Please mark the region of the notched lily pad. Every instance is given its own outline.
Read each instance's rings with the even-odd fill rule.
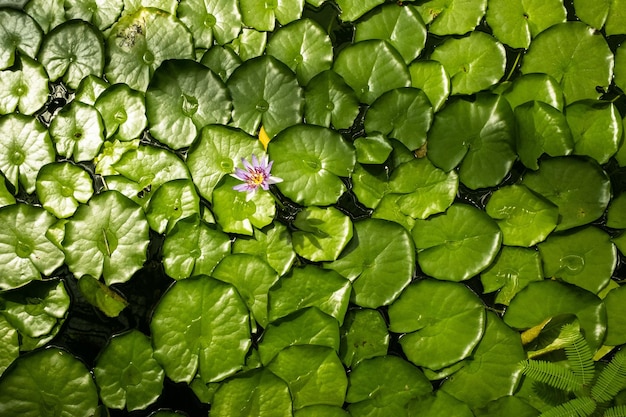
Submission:
[[[34,59],[40,47],[42,39],[42,31],[38,24],[30,15],[18,10],[10,8],[3,8],[0,12],[0,19],[3,23],[0,32],[0,70],[5,69],[13,65],[15,61],[16,52],[20,52]]]
[[[314,262],[325,261],[332,261],[336,259],[352,237],[352,223],[349,217],[332,207],[323,208],[313,207],[307,207],[296,215],[293,225],[297,230],[292,233],[292,240],[295,251],[301,256]]]
[[[424,21],[429,27],[429,32],[439,36],[456,34],[461,35],[473,30],[480,22],[484,15],[487,8],[487,0],[476,0],[472,1],[456,0],[428,0],[417,7]]]
[[[90,105],[74,100],[53,118],[49,130],[57,152],[58,154],[68,158],[73,158],[76,162],[93,160],[96,157],[101,148],[105,138],[104,133],[104,123],[98,110]]]
[[[304,111],[304,117],[308,124],[315,124],[326,127],[332,126],[338,129],[347,129],[352,125],[359,113],[359,100],[351,87],[348,86],[341,76],[332,70],[328,70],[320,73],[310,80],[304,91],[305,98]]]
[[[144,94],[129,87],[128,85],[119,83],[110,86],[99,96],[94,105],[101,114],[105,129],[107,139],[111,138],[115,135],[117,139],[128,141],[139,137],[147,125],[146,110],[144,98]]]
[[[85,203],[90,199],[93,194],[93,189],[92,180],[88,172],[78,166],[68,162],[59,162],[45,165],[39,172],[37,176],[36,187],[37,194],[43,207],[58,218],[67,218],[73,215],[80,203]]]
[[[200,199],[192,182],[188,179],[179,179],[170,181],[165,183],[155,191],[151,199],[146,212],[147,219],[152,229],[159,233],[170,232],[179,219],[180,220],[200,212]]]
[[[443,65],[437,61],[420,59],[410,64],[408,68],[411,76],[411,86],[422,90],[427,96],[432,105],[435,112],[440,110],[444,104],[450,93],[450,79]]]
[[[302,14],[304,4],[304,0],[274,0],[267,2],[260,3],[253,0],[240,0],[240,7],[242,14],[242,18],[243,22],[246,26],[250,26],[260,31],[273,31],[275,26],[275,20],[278,20],[283,26],[300,18]]]
[[[20,56],[18,64],[9,70],[0,71],[0,114],[7,114],[15,112],[17,110],[23,114],[29,115],[33,114],[44,106],[48,98],[48,77],[43,66],[39,63],[25,56]]]
[[[178,5],[176,13],[178,17],[189,29],[194,37],[195,48],[212,48],[214,41],[221,45],[228,43],[234,39],[239,35],[242,26],[241,17],[241,13],[238,6],[238,1],[234,0],[181,0]]]
[[[285,275],[291,268],[296,259],[296,255],[292,245],[291,235],[286,226],[279,222],[275,222],[262,229],[255,229],[252,238],[239,237],[235,241],[232,249],[234,253],[248,253],[263,259],[281,276]]]
[[[112,25],[119,16],[122,11],[124,4],[124,0],[94,0],[90,1],[72,0],[67,0],[64,5],[66,19],[80,19],[91,23],[103,31]]]

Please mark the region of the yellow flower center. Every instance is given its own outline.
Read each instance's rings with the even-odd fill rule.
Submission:
[[[263,184],[265,178],[263,174],[261,173],[256,173],[252,175],[251,174],[250,181],[251,183],[258,186],[259,185]]]

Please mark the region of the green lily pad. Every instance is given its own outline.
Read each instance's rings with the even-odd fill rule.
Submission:
[[[397,356],[382,356],[374,358],[363,360],[349,373],[349,387],[346,398],[350,415],[354,417],[372,416],[379,417],[393,415],[406,415],[405,407],[412,398],[427,394],[433,390],[430,382],[418,368]]]
[[[353,187],[352,190],[357,197],[359,202],[365,206],[371,208],[376,208],[388,191],[389,172],[382,166],[363,165],[356,163],[352,178]]]
[[[441,417],[445,416],[466,417],[475,417],[468,405],[463,402],[458,400],[449,394],[442,390],[437,390],[429,395],[424,395],[412,400],[407,405],[408,417]]]
[[[487,202],[486,209],[487,214],[495,220],[502,232],[504,245],[529,247],[543,241],[555,228],[559,219],[558,207],[547,200],[535,194],[523,185],[511,185],[500,188],[493,193]]]
[[[176,11],[178,4],[178,0],[124,0],[124,10],[125,14],[131,13],[135,13],[138,9],[143,7],[148,8],[155,8],[173,15]]]
[[[261,3],[253,0],[240,0],[239,4],[242,14],[243,23],[260,31],[273,31],[275,26],[275,20],[279,21],[281,25],[285,25],[301,17],[304,5],[304,0],[275,0]]]
[[[416,365],[436,370],[444,368],[469,357],[483,335],[486,318],[483,303],[469,288],[459,283],[438,281],[428,279],[419,281],[408,286],[399,297],[389,308],[389,330],[398,333],[404,333],[400,339],[402,349],[408,359]],[[455,300],[453,305],[447,302],[450,298]]]
[[[352,22],[356,20],[360,17],[380,4],[384,3],[384,0],[337,0],[337,4],[341,12],[339,18],[344,22]]]
[[[43,64],[51,81],[62,79],[71,89],[76,89],[83,78],[91,74],[101,77],[104,66],[104,46],[101,33],[95,27],[81,20],[72,20],[61,24],[49,32],[44,39],[37,59]]]
[[[626,46],[621,45],[616,49],[615,56],[614,81],[617,87],[619,87],[622,91],[626,91]]]
[[[410,234],[400,225],[387,221],[375,219],[368,219],[354,223],[354,236],[338,260],[325,264],[326,268],[335,270],[352,282],[352,302],[362,307],[376,308],[393,302],[412,279],[415,268],[415,250]]]
[[[606,226],[613,228],[622,229],[626,228],[626,193],[623,192],[616,197],[612,199],[608,207],[607,215]]]
[[[34,192],[37,174],[42,166],[54,161],[55,153],[47,129],[34,117],[14,113],[0,118],[0,129],[3,133],[0,142],[4,146],[4,151],[0,153],[0,170],[14,187],[18,190],[18,181],[28,193]]]
[[[162,62],[169,59],[193,59],[193,42],[192,35],[184,24],[174,16],[163,11],[152,8],[140,8],[125,15],[111,28],[106,42],[107,64],[104,69],[106,77],[112,84],[119,83],[124,83],[134,90],[146,91],[152,75]]]
[[[7,114],[15,112],[18,108],[20,113],[30,115],[41,109],[48,99],[48,77],[43,66],[39,63],[25,56],[21,56],[15,69],[0,71],[0,114]]]
[[[118,317],[122,310],[124,310],[129,304],[124,297],[113,289],[105,285],[97,279],[89,275],[85,275],[78,280],[78,287],[84,298],[91,304],[96,307],[108,317]]]
[[[514,415],[518,417],[535,417],[539,415],[539,411],[518,396],[512,396],[508,395],[489,402],[484,406],[474,410],[474,415],[477,417],[496,417],[506,415]]]
[[[576,14],[582,21],[599,30],[604,28],[607,35],[624,34],[625,32],[623,27],[626,22],[626,15],[623,10],[625,4],[620,0],[606,0],[602,1],[576,0],[572,3],[574,3]]]
[[[460,99],[448,104],[436,115],[428,136],[428,148],[427,155],[433,164],[445,171],[449,171],[459,166],[459,177],[462,183],[472,189],[495,186],[501,182],[510,170],[517,156],[514,151],[515,131],[515,118],[507,101],[500,96],[489,94],[479,94],[474,101]]]
[[[77,278],[87,274],[97,278],[103,275],[106,285],[128,281],[136,271],[140,269],[147,257],[146,250],[149,242],[148,231],[149,227],[143,211],[140,207],[119,192],[113,191],[106,191],[93,197],[87,205],[81,205],[66,225],[66,230],[63,245],[66,255],[66,262],[69,268]]]
[[[233,107],[232,118],[233,125],[240,128],[253,136],[262,124],[268,135],[271,138],[284,129],[301,122],[303,114],[303,94],[295,75],[287,66],[277,59],[271,56],[264,56],[247,60],[233,72],[227,83],[228,88],[231,94]]]
[[[239,374],[221,384],[215,394],[211,407],[211,414],[217,417],[257,417],[265,413],[271,413],[272,417],[292,417],[292,403],[288,385],[281,379],[265,368],[260,368]],[[249,405],[242,408],[242,404]]]
[[[318,404],[342,406],[344,402],[348,381],[344,368],[334,349],[325,346],[309,345],[297,345],[285,348],[277,354],[267,367],[271,371],[286,382],[290,389],[294,409],[299,409],[303,407]]]
[[[401,211],[399,208],[401,203],[402,195],[394,194],[387,194],[381,200],[372,213],[371,218],[388,220],[402,225],[407,231],[411,231],[415,223],[415,219]]]
[[[261,361],[264,365],[268,365],[279,352],[291,346],[302,345],[307,345],[326,346],[338,352],[340,341],[339,326],[338,321],[314,307],[310,307],[299,311],[271,323],[266,327],[258,348]]]
[[[31,58],[35,58],[41,44],[42,38],[42,32],[38,24],[30,15],[18,10],[10,8],[3,8],[0,12],[0,19],[3,23],[0,33],[0,71],[10,67],[14,64],[17,51]]]
[[[19,338],[17,330],[11,326],[9,322],[0,314],[0,375],[2,375],[7,368],[19,357]]]
[[[503,317],[506,324],[515,329],[524,330],[536,326],[550,318],[566,314],[573,314],[577,316],[585,337],[593,352],[599,347],[604,339],[606,328],[606,308],[600,299],[592,293],[577,286],[552,280],[545,280],[537,282],[532,282],[512,299]]]
[[[39,172],[37,177],[36,186],[37,195],[43,207],[58,218],[66,218],[72,216],[78,207],[80,203],[85,203],[90,199],[93,194],[93,189],[92,180],[87,171],[78,166],[68,162],[46,164]]]
[[[131,411],[144,409],[151,404],[155,402],[161,393],[163,387],[164,373],[162,368],[153,356],[153,350],[149,338],[137,330],[132,331],[113,337],[99,355],[94,368],[94,373],[99,390],[100,398],[107,407]]]
[[[532,39],[544,30],[555,24],[565,22],[567,15],[565,7],[560,0],[541,1],[522,1],[490,0],[486,15],[486,20],[497,39],[513,48],[528,48]]]
[[[58,154],[68,158],[72,158],[76,161],[88,161],[94,159],[100,150],[104,140],[104,124],[100,114],[97,109],[89,105],[75,100],[66,107],[54,117],[50,125],[49,131]]]
[[[100,113],[106,130],[106,138],[108,139],[114,136],[121,140],[131,140],[139,137],[147,125],[146,108],[143,93],[132,89],[127,84],[114,84],[106,89],[98,98],[94,105]]]
[[[242,28],[241,16],[237,0],[183,0],[179,2],[176,13],[178,17],[189,29],[194,37],[195,48],[212,48],[214,41],[221,45],[230,42],[238,36]]]
[[[402,57],[390,44],[382,40],[366,40],[346,47],[339,52],[333,64],[333,70],[337,72],[354,91],[361,102],[367,104],[371,104],[384,93],[397,88],[410,86],[410,75]]]
[[[53,273],[55,269],[61,266],[64,260],[64,254],[46,235],[47,230],[57,221],[54,217],[41,208],[19,203],[0,208],[0,222],[3,226],[0,233],[0,290],[5,290],[20,287],[33,280],[41,280],[42,274],[49,275]]]
[[[426,42],[427,31],[424,23],[419,13],[415,7],[409,4],[399,7],[393,4],[388,4],[377,8],[375,13],[370,14],[355,25],[355,29],[354,42],[359,42],[370,39],[379,39],[388,41],[400,54],[403,58],[406,64],[408,64],[417,58],[424,47]]]
[[[225,124],[230,120],[231,112],[231,104],[229,94],[224,84],[219,77],[203,65],[190,60],[170,60],[163,63],[155,72],[150,82],[146,95],[146,112],[150,127],[150,134],[156,139],[174,149],[178,149],[189,146],[197,136],[199,130],[207,124]]]
[[[381,164],[385,162],[391,153],[393,148],[388,139],[382,133],[377,133],[364,137],[357,138],[353,143],[355,147],[357,162],[364,164]]]
[[[175,382],[190,382],[198,372],[204,383],[220,381],[232,375],[243,367],[245,360],[245,355],[251,345],[249,321],[249,313],[245,304],[233,286],[204,275],[176,282],[159,301],[154,312],[150,326],[153,342],[155,357],[165,370],[167,376]]]
[[[512,395],[518,383],[520,376],[518,363],[526,357],[519,334],[507,326],[495,313],[488,311],[485,332],[472,357],[465,366],[455,373],[442,384],[440,389],[464,402],[472,408],[480,407],[491,401],[506,395]]]
[[[574,142],[574,154],[590,156],[600,164],[604,164],[617,152],[622,140],[622,119],[615,105],[611,103],[604,104],[590,101],[581,101],[567,106],[565,112],[567,121],[571,129]]]
[[[525,74],[515,78],[513,82],[508,81],[500,84],[495,88],[495,92],[502,94],[507,100],[514,110],[519,106],[532,101],[538,101],[550,105],[562,113],[564,106],[564,98],[562,89],[558,81],[549,75],[541,73]]]
[[[6,181],[4,177],[0,175],[0,207],[3,207],[9,205],[15,204],[16,200],[12,193],[9,191],[6,185]]]
[[[524,57],[521,68],[522,74],[535,73],[545,73],[555,78],[562,86],[567,104],[583,99],[598,99],[601,95],[597,88],[608,89],[612,77],[613,55],[608,46],[604,37],[595,35],[593,29],[581,22],[568,22],[555,25],[544,31],[535,38]]]
[[[292,239],[294,248],[297,254],[304,258],[315,262],[336,260],[341,252],[351,239],[353,233],[350,218],[338,210],[332,207],[323,208],[313,207],[308,207],[297,213],[293,225],[297,230],[292,233]]]
[[[57,415],[94,415],[98,404],[98,393],[92,376],[83,363],[67,352],[56,348],[50,348],[32,353],[17,360],[14,367],[4,375],[0,383],[0,402],[4,413],[8,415],[18,415],[26,417],[51,417]]]
[[[335,203],[346,190],[346,186],[340,177],[349,177],[354,167],[356,158],[354,148],[336,131],[323,127],[311,125],[297,125],[287,129],[271,140],[268,149],[271,158],[274,162],[272,174],[284,180],[277,185],[282,194],[300,204],[324,206]]]
[[[426,135],[431,125],[433,118],[433,111],[429,100],[425,93],[418,89],[408,87],[391,90],[385,93],[374,101],[367,111],[364,123],[366,133],[380,132],[390,139],[395,139],[402,143],[410,150],[414,150],[426,144]]]
[[[65,21],[64,0],[54,0],[50,1],[46,0],[29,0],[23,10],[37,22],[44,33],[48,33],[52,29]]]
[[[253,233],[253,238],[248,238],[240,237],[236,239],[232,247],[233,253],[248,253],[256,256],[264,260],[281,276],[285,275],[288,272],[296,259],[296,255],[292,245],[291,235],[286,226],[278,222],[274,222],[263,229],[255,229]]]
[[[443,65],[437,61],[429,60],[419,60],[410,64],[408,68],[410,73],[412,87],[420,89],[426,94],[430,101],[435,112],[440,110],[448,97],[450,93],[450,79]]]
[[[332,70],[328,70],[320,73],[310,80],[306,86],[304,92],[305,97],[304,116],[308,124],[315,124],[326,127],[330,127],[331,125],[337,129],[348,129],[354,122],[359,113],[359,100],[353,90],[346,83],[341,76]]]
[[[617,265],[617,251],[608,234],[600,229],[593,227],[587,227],[560,235],[554,234],[538,245],[543,262],[544,273],[546,277],[559,278],[596,294],[607,285]]]
[[[101,0],[84,1],[78,0],[66,0],[64,6],[66,19],[80,19],[91,23],[99,29],[104,30],[111,26],[119,16],[124,5],[124,0],[109,0],[105,1]]]
[[[341,334],[341,341],[339,353],[341,359],[345,366],[352,368],[363,360],[379,356],[385,356],[388,350],[390,338],[387,328],[387,324],[379,311],[370,309],[360,309],[356,310],[350,310],[347,314],[343,325],[340,330]]]
[[[226,82],[234,70],[242,64],[241,58],[237,55],[233,49],[227,47],[223,47],[219,45],[214,45],[206,51],[201,60],[200,63],[207,67],[221,78],[223,82]]]
[[[163,263],[166,274],[177,280],[197,275],[210,275],[219,262],[230,252],[230,239],[226,234],[210,227],[195,214],[177,222],[171,231],[167,234],[163,244]]]
[[[418,262],[423,272],[428,275],[441,280],[458,281],[466,280],[478,274],[491,264],[499,251],[502,239],[502,234],[498,226],[487,214],[476,208],[465,204],[452,204],[445,213],[428,218],[430,219],[416,221],[412,233],[418,255]]]
[[[530,282],[543,280],[543,274],[541,258],[538,252],[532,249],[503,246],[500,253],[493,264],[481,274],[480,278],[483,286],[483,293],[489,293],[498,291],[494,302],[505,305],[509,305],[512,299],[516,294],[527,286]]]
[[[246,61],[264,54],[267,42],[267,33],[250,28],[244,27],[238,37],[228,44],[226,46],[233,49],[242,61]]]
[[[341,408],[341,407],[325,405],[314,405],[312,406],[305,407],[295,411],[294,417],[350,417],[349,413]]]
[[[170,232],[178,220],[188,217],[194,214],[199,214],[200,210],[200,200],[193,184],[189,179],[179,179],[167,182],[157,189],[153,195],[146,211],[146,216],[150,226],[154,230],[159,233]]]
[[[449,38],[432,53],[430,58],[441,63],[450,77],[452,94],[472,94],[488,88],[495,84],[503,77],[506,65],[506,55],[504,47],[491,36],[482,32],[472,32],[469,36],[461,38]]]
[[[610,291],[605,297],[604,302],[607,312],[607,325],[606,338],[604,342],[605,345],[614,346],[626,343],[626,316],[625,312],[626,302],[626,287],[621,286]]]
[[[429,0],[424,3],[417,6],[424,22],[429,25],[429,32],[435,35],[461,35],[473,30],[480,22],[485,14],[487,7],[487,0],[473,0],[469,1],[461,0]]]
[[[555,231],[561,231],[592,222],[602,216],[610,200],[611,195],[610,182],[607,175],[598,164],[590,160],[568,157],[559,157],[544,160],[541,162],[537,171],[527,173],[523,178],[522,183],[532,191],[546,198],[558,207],[560,219]]]
[[[101,78],[93,75],[89,75],[83,79],[75,92],[75,97],[73,102],[78,101],[88,105],[93,106],[96,100],[102,92],[103,92],[111,85]]]
[[[301,19],[280,28],[274,32],[267,46],[267,53],[281,61],[295,73],[300,84],[305,85],[316,75],[330,68],[332,64],[333,52],[331,40],[325,30],[311,19]]]

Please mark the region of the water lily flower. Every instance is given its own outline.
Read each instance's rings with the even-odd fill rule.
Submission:
[[[231,174],[231,176],[244,182],[245,183],[234,186],[233,189],[242,192],[248,192],[248,198],[251,198],[260,187],[264,190],[268,190],[270,184],[275,184],[283,181],[281,178],[275,177],[270,174],[273,161],[269,161],[267,155],[263,155],[258,161],[256,155],[252,155],[250,163],[244,158],[242,158],[242,164],[245,169],[236,168],[235,173]]]

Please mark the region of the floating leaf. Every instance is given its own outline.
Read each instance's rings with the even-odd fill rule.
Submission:
[[[450,103],[436,115],[428,136],[428,147],[427,156],[435,165],[445,171],[449,171],[460,165],[459,176],[462,183],[472,189],[494,186],[500,183],[509,172],[516,158],[514,150],[515,132],[515,118],[507,101],[500,96],[488,94],[479,94],[474,101],[460,99]]]
[[[84,298],[91,304],[96,307],[108,317],[118,317],[121,311],[129,305],[125,298],[113,289],[105,285],[97,279],[89,275],[85,275],[78,280],[78,287]]]
[[[481,272],[490,265],[499,251],[502,238],[502,234],[496,223],[485,213],[471,206],[464,204],[453,204],[445,213],[423,220],[416,221],[412,234],[418,254],[418,262],[423,272],[428,275],[441,280],[458,281],[466,280]]]
[[[233,125],[252,135],[256,133],[261,123],[269,136],[273,137],[283,129],[301,122],[303,113],[303,95],[293,72],[284,64],[272,56],[263,56],[246,61],[234,71],[228,81],[227,85],[232,97],[233,110],[232,117]]]
[[[230,120],[231,112],[231,104],[229,95],[225,85],[218,76],[204,66],[191,60],[170,60],[163,63],[155,72],[150,82],[146,95],[146,112],[150,125],[150,132],[153,137],[173,149],[178,149],[189,146],[197,136],[199,130],[207,124],[225,124]]]
[[[143,131],[147,125],[146,110],[144,99],[144,94],[130,88],[125,84],[114,84],[106,89],[98,98],[94,105],[100,113],[106,130],[106,138],[108,139],[116,135],[115,138],[122,140],[131,140],[137,138]]]
[[[96,100],[102,92],[106,90],[110,85],[110,84],[101,78],[93,75],[89,75],[83,79],[76,90],[75,95],[74,102],[78,101],[88,105],[93,106]]]
[[[226,82],[234,70],[242,64],[242,60],[233,49],[217,45],[215,45],[206,51],[201,60],[200,63],[207,67],[221,78],[223,82]]]
[[[602,215],[608,204],[611,196],[610,181],[606,174],[597,163],[590,160],[568,157],[559,157],[545,160],[541,162],[538,171],[528,172],[523,178],[522,183],[532,191],[544,197],[557,206],[559,210],[560,220],[556,227],[556,231],[561,231],[592,222]]]
[[[292,233],[292,238],[294,249],[299,255],[314,262],[325,261],[334,261],[351,239],[353,233],[350,218],[338,210],[332,207],[324,208],[312,207],[308,207],[297,213],[293,225],[297,230]]]
[[[151,228],[159,233],[170,232],[179,219],[183,219],[192,215],[200,213],[200,200],[193,184],[189,179],[179,179],[170,181],[165,183],[154,192],[146,212],[147,219]]]
[[[363,15],[369,11],[373,9],[378,5],[384,3],[384,0],[338,0],[337,3],[341,11],[339,17],[342,21],[347,22],[352,22],[356,20]]]
[[[417,7],[425,23],[429,25],[429,32],[435,35],[451,35],[456,34],[461,35],[473,30],[479,24],[483,17],[487,8],[487,0],[429,0]]]
[[[384,93],[397,88],[410,86],[410,75],[402,57],[390,44],[382,40],[366,40],[348,46],[341,50],[334,61],[333,70],[339,74],[354,91],[361,102],[367,104],[371,104]]]
[[[626,91],[626,46],[621,46],[617,48],[615,54],[615,58],[614,81],[617,87],[619,87],[622,91]]]
[[[93,24],[101,30],[105,30],[113,24],[119,16],[124,5],[123,0],[96,0],[91,2],[87,2],[78,0],[67,0],[64,5],[66,19],[80,19]]]
[[[598,99],[601,94],[596,88],[608,89],[612,76],[613,55],[603,37],[595,35],[593,29],[581,22],[567,22],[554,25],[540,34],[533,42],[525,55],[521,68],[522,74],[535,73],[545,73],[555,78],[562,86],[567,104],[583,99]]]
[[[247,239],[243,237],[236,239],[233,245],[233,253],[248,253],[256,256],[266,261],[281,276],[287,273],[296,259],[296,255],[291,242],[291,235],[286,226],[279,222],[273,222],[272,224],[262,229],[255,229],[253,233],[253,238]]]
[[[304,94],[305,98],[304,117],[308,124],[315,124],[326,127],[332,126],[338,129],[346,129],[351,126],[359,113],[359,101],[354,92],[336,72],[330,70],[322,72],[311,79],[305,88]]]
[[[219,381],[233,374],[243,367],[246,353],[251,345],[248,310],[233,286],[206,276],[199,276],[194,278],[176,282],[159,301],[154,312],[150,326],[153,341],[155,358],[164,368],[167,376],[175,382],[190,382],[198,372],[204,383]]]
[[[17,68],[10,70],[0,71],[0,114],[8,114],[14,112],[18,109],[20,113],[30,115],[41,109],[48,99],[48,77],[43,66],[39,63],[25,56],[21,56]]]
[[[458,400],[449,394],[442,390],[437,390],[429,395],[421,396],[412,400],[407,405],[408,417],[439,417],[444,416],[467,417],[475,417],[468,405],[463,402]]]
[[[239,0],[244,25],[252,27],[260,31],[273,31],[276,18],[283,26],[300,18],[302,14],[304,4],[304,0],[275,0],[261,3],[253,0]]]
[[[379,356],[385,356],[387,353],[390,339],[386,323],[379,311],[370,309],[349,310],[344,323],[341,329],[341,334],[340,357],[345,366],[352,368],[363,360]]]
[[[178,4],[178,0],[124,0],[124,10],[125,14],[131,13],[135,13],[138,9],[142,7],[159,9],[170,14],[175,14]]]
[[[259,56],[263,55],[266,47],[267,39],[267,33],[244,27],[238,37],[226,46],[237,52],[236,53],[243,62]]]
[[[605,345],[614,346],[626,343],[626,313],[625,309],[626,305],[626,286],[621,286],[610,291],[605,297],[604,302],[607,312],[607,325],[606,338],[604,342]]]
[[[29,0],[24,7],[24,11],[38,23],[44,33],[48,33],[52,29],[65,21],[64,0]]]
[[[238,36],[242,28],[241,15],[237,0],[183,0],[178,4],[177,11],[177,16],[189,29],[193,35],[195,46],[197,48],[207,48],[212,49],[215,40],[217,43],[222,45],[230,42]]]
[[[561,235],[554,234],[549,236],[547,240],[537,245],[543,261],[544,273],[546,277],[562,279],[567,282],[574,284],[596,294],[607,285],[616,267],[617,261],[617,251],[608,234],[600,229],[593,227],[587,227]]]
[[[562,112],[564,107],[564,98],[562,89],[559,83],[554,78],[549,75],[541,73],[530,73],[521,75],[511,82],[507,81],[498,85],[494,90],[505,97],[514,110],[519,106],[532,101],[539,101],[548,104]]]
[[[489,199],[485,208],[488,215],[496,221],[502,233],[504,245],[530,247],[544,240],[556,227],[559,215],[557,206],[545,199],[538,196],[522,185],[509,185],[496,190]]]
[[[155,401],[161,393],[163,387],[164,373],[162,368],[153,356],[153,351],[149,338],[137,330],[131,331],[111,338],[107,346],[102,350],[95,364],[94,371],[96,382],[100,390],[99,395],[105,405],[110,408],[123,409],[130,411],[144,409]]]
[[[381,133],[376,133],[374,134],[358,138],[353,142],[355,146],[357,161],[362,164],[381,164],[385,162],[391,153],[393,148],[387,139]]]
[[[613,198],[610,203],[608,207],[607,215],[606,226],[613,228],[623,229],[626,228],[626,193],[622,193]]]
[[[32,117],[14,113],[0,119],[0,131],[3,132],[0,141],[4,148],[4,152],[0,152],[0,170],[11,184],[18,190],[18,181],[25,188],[26,192],[31,193],[35,191],[35,181],[40,168],[46,164],[54,161],[54,150],[47,129],[36,119]]]
[[[349,177],[355,164],[355,152],[352,146],[336,131],[318,126],[310,125],[296,125],[285,130],[271,141],[268,148],[270,157],[274,162],[272,174],[283,179],[277,186],[282,194],[296,202],[307,205],[317,205],[321,206],[335,203],[346,190],[346,186],[339,177]]]
[[[582,21],[599,30],[604,27],[607,35],[621,34],[625,34],[623,26],[626,22],[626,16],[623,11],[624,3],[620,0],[605,0],[601,1],[579,0],[575,0],[574,3],[576,14]]]
[[[17,360],[14,367],[4,375],[0,383],[0,402],[3,412],[9,415],[18,415],[26,417],[33,417],[61,415],[94,415],[98,402],[98,395],[96,386],[91,375],[83,363],[67,352],[56,348],[50,348],[32,353]]]
[[[349,417],[348,412],[337,406],[321,405],[313,405],[311,406],[305,407],[295,411],[294,416],[295,417]]]
[[[353,290],[352,301],[362,307],[375,308],[392,303],[410,282],[415,269],[415,250],[410,234],[401,226],[391,222],[375,219],[368,219],[354,223],[354,236],[339,259],[331,263],[325,264],[326,268],[333,269],[351,281]]]
[[[3,23],[0,33],[0,69],[5,69],[13,65],[17,51],[31,58],[35,58],[41,44],[42,38],[42,32],[39,26],[31,16],[19,10],[8,8],[3,8],[0,12],[0,19]]]
[[[143,209],[117,191],[106,191],[93,197],[87,205],[81,205],[66,225],[65,237],[63,241],[63,245],[66,255],[66,263],[74,275],[79,278],[84,275],[90,275],[98,279],[102,274],[107,285],[128,281],[136,271],[140,269],[146,259],[146,250],[149,242],[148,231],[149,227]]]
[[[16,202],[15,198],[8,189],[6,185],[6,181],[4,177],[0,175],[0,207],[6,206],[8,205],[15,204]]]
[[[61,24],[48,33],[44,39],[37,59],[44,65],[51,82],[62,78],[69,87],[75,89],[84,77],[91,74],[98,76],[102,75],[104,64],[104,48],[102,36],[96,28],[82,20],[72,20]]]
[[[435,112],[440,110],[450,93],[450,79],[443,65],[437,61],[427,60],[418,60],[408,66],[411,78],[411,86],[422,90],[427,96],[432,105]]]
[[[436,370],[449,366],[466,358],[471,354],[483,335],[486,318],[483,304],[479,298],[463,284],[428,279],[419,281],[408,286],[399,297],[389,308],[389,330],[398,333],[404,333],[400,339],[402,349],[408,359],[416,365]],[[453,304],[448,303],[449,298],[455,300]]]
[[[0,208],[0,224],[4,224],[0,231],[0,290],[5,290],[20,287],[33,280],[41,280],[41,274],[48,275],[52,274],[55,269],[62,265],[64,258],[63,252],[46,236],[47,230],[57,221],[54,217],[41,208],[19,203]]]
[[[50,133],[56,149],[57,153],[68,158],[72,158],[76,161],[88,161],[94,159],[100,150],[104,140],[104,124],[98,110],[91,106],[75,100],[66,107],[54,117],[50,125]]]
[[[474,410],[474,415],[477,417],[496,417],[506,415],[514,415],[518,417],[536,417],[539,411],[530,405],[524,400],[517,396],[508,395],[489,402],[484,406]]]
[[[90,199],[93,194],[92,180],[88,173],[78,166],[68,162],[46,164],[39,172],[37,177],[36,186],[37,195],[43,207],[58,218],[66,218],[72,216],[78,207],[80,203],[85,203]]]
[[[19,354],[19,338],[17,330],[11,326],[9,322],[1,314],[0,317],[0,375],[2,375],[12,362],[18,358]]]

